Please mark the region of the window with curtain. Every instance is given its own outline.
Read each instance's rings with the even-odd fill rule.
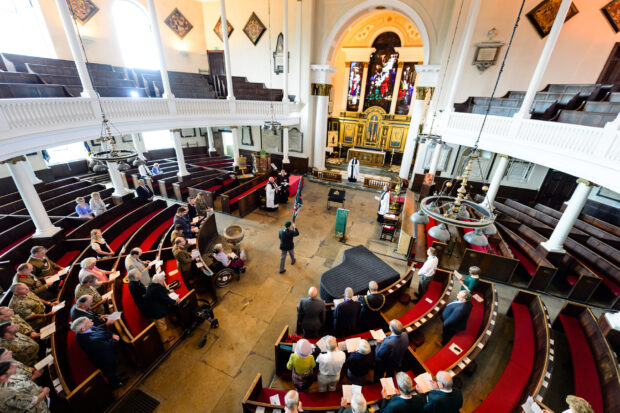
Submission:
[[[38,0],[0,0],[0,52],[51,58],[57,58],[50,35],[42,15]]]
[[[142,135],[145,147],[147,151],[152,150],[169,148],[173,147],[173,142],[171,136],[171,132],[168,130],[161,130],[157,131],[143,132]]]
[[[157,69],[158,65],[157,58],[157,52],[153,33],[150,26],[149,17],[146,10],[139,4],[131,0],[117,0],[114,5],[113,12],[115,28],[123,60],[125,67],[145,69]]]
[[[83,142],[78,142],[70,144],[59,146],[47,149],[49,157],[49,165],[65,163],[88,158],[88,153],[85,146]]]

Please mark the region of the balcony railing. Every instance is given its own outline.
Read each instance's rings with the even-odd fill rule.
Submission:
[[[495,116],[488,116],[479,143],[479,148],[532,162],[586,179],[620,193],[620,144],[619,119],[601,128],[556,122]],[[443,114],[441,133],[444,141],[448,143],[473,146],[483,121],[484,115],[467,113],[450,112]]]
[[[108,119],[122,134],[162,129],[220,126],[251,125],[259,125],[270,117],[272,112],[277,120],[285,125],[298,124],[301,104],[265,101],[232,101],[212,99],[186,99],[102,98],[101,103]],[[0,99],[0,160],[35,151],[80,140],[93,139],[99,137],[101,126],[101,113],[96,99],[82,98],[38,98],[34,99]]]

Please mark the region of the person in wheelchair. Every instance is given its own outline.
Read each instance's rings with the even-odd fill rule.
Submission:
[[[224,267],[228,267],[239,272],[244,273],[245,269],[243,260],[233,253],[226,254],[223,249],[223,244],[219,243],[214,246],[214,257],[216,261],[220,263]]]

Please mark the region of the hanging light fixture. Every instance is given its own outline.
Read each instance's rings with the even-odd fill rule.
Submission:
[[[497,228],[494,223],[488,226],[483,228],[482,227],[482,232],[487,235],[495,235],[497,232]]]
[[[464,237],[465,241],[472,245],[483,247],[488,245],[488,241],[487,237],[483,234],[481,229],[475,229],[475,230],[467,233]]]
[[[269,120],[264,122],[263,128],[271,131],[274,132],[278,131],[282,129],[282,124],[275,119],[275,115],[273,105],[273,103],[270,104],[269,114],[270,118]]]
[[[447,229],[445,223],[441,223],[441,224],[434,226],[428,230],[428,235],[431,237],[443,242],[445,242],[449,241],[451,237],[450,233]]]
[[[422,210],[418,210],[417,212],[411,215],[410,219],[413,223],[417,224],[421,224],[425,225],[429,223],[429,219],[427,215],[422,212]]]

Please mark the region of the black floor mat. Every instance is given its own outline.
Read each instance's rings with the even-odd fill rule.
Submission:
[[[140,390],[133,390],[124,398],[121,404],[111,411],[113,413],[129,412],[136,413],[149,413],[154,411],[159,406],[160,402]]]

